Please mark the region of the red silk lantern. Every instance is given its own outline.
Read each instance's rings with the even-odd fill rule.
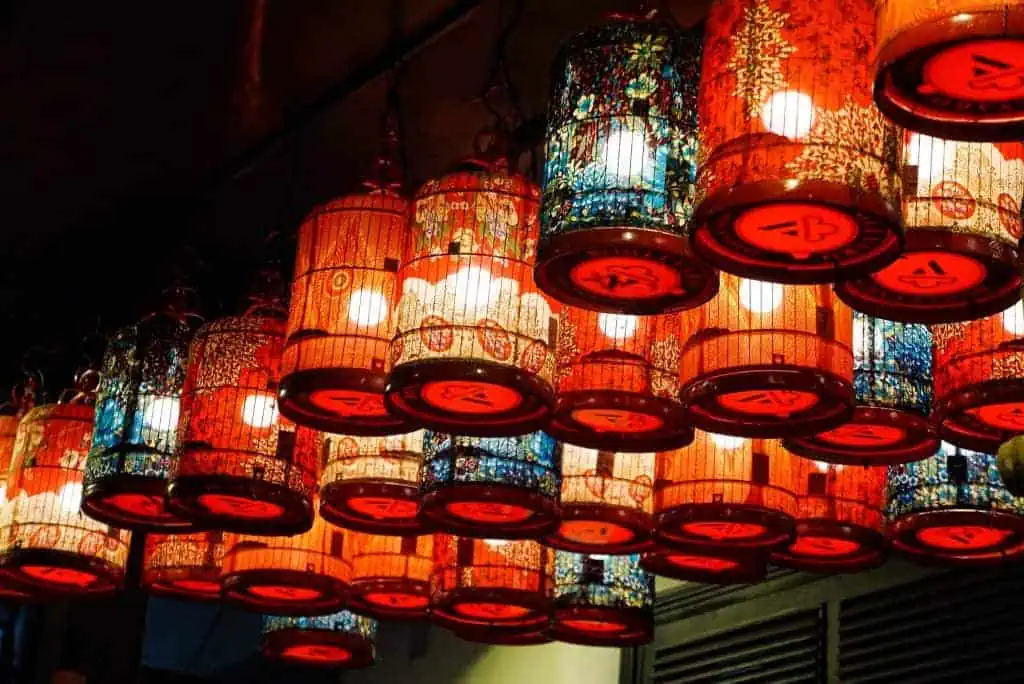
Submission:
[[[656,541],[670,547],[676,544],[700,544],[726,547],[769,548],[791,538],[797,511],[798,458],[786,451],[775,440],[750,440],[698,432],[694,444],[683,449],[658,455],[655,497]]]
[[[220,579],[223,559],[226,549],[224,533],[217,531],[175,535],[149,534],[146,539],[143,564],[142,584],[150,593],[191,600],[216,600],[220,598],[221,588]]]
[[[300,227],[281,382],[281,412],[296,422],[328,432],[350,435],[382,435],[409,431],[412,426],[387,411],[383,399],[387,365],[387,350],[396,330],[398,294],[398,271],[408,232],[408,202],[389,191],[376,191],[337,199],[315,209]]]
[[[532,277],[538,230],[538,188],[521,176],[509,174],[503,165],[474,164],[424,185],[417,194],[408,256],[400,268],[401,295],[396,336],[391,346],[391,367],[385,399],[392,410],[425,427],[475,436],[512,436],[535,430],[545,423],[552,404],[554,313],[551,303],[537,289]]]
[[[702,308],[684,314],[682,366],[683,387],[682,396],[694,425],[706,431],[752,437],[780,437],[812,434],[838,427],[851,417],[854,405],[852,333],[852,311],[826,286],[798,286],[756,281],[723,274],[720,292],[716,298]]]
[[[5,520],[8,514],[4,512],[8,506],[12,505],[8,498],[8,476],[12,460],[16,438],[19,416],[13,413],[0,413],[0,520]],[[23,601],[31,598],[31,589],[27,584],[17,579],[16,575],[0,569],[0,600]]]
[[[352,670],[367,667],[374,664],[376,656],[375,641],[378,625],[376,620],[345,610],[330,615],[293,617],[266,615],[263,619],[263,654],[267,659],[311,667]]]
[[[709,262],[731,273],[785,283],[826,283],[842,276],[869,273],[891,262],[901,251],[899,130],[882,116],[872,101],[870,63],[875,34],[872,0],[720,0],[712,5],[707,24],[698,115],[700,123],[698,202],[691,231],[694,249]]]
[[[655,454],[601,451],[565,444],[562,455],[562,479],[560,499],[560,527],[544,541],[553,547],[569,551],[614,554],[630,553],[642,549],[648,543],[653,527],[653,492],[655,472]]]
[[[875,97],[881,110],[899,124],[912,130],[964,140],[1013,140],[1024,135],[1024,7],[1013,0],[877,0],[879,43],[875,73]]]
[[[649,451],[677,448],[692,441],[692,433],[678,395],[681,346],[678,315],[647,316],[601,313],[566,307],[560,316],[558,334],[555,411],[547,431],[559,439],[582,446],[624,451]]]
[[[313,519],[312,500],[317,487],[317,466],[322,446],[321,433],[297,426],[279,415],[276,395],[284,336],[284,323],[273,316],[255,314],[238,317],[228,317],[205,325],[194,335],[183,392],[179,456],[174,460],[168,490],[169,505],[183,516],[223,530],[264,534],[295,534],[309,529]]]
[[[641,565],[650,572],[658,575],[686,581],[710,584],[752,584],[764,579],[767,572],[766,553],[759,550],[736,549],[709,546],[702,544],[685,544],[673,543],[672,547],[660,546],[643,554]]]
[[[347,532],[347,540],[351,545],[353,572],[351,584],[353,593],[360,606],[360,611],[380,618],[413,618],[426,617],[429,600],[429,583],[433,565],[433,535],[398,537]]]

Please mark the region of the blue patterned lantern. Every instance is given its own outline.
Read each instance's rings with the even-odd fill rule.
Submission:
[[[555,557],[554,609],[551,632],[557,640],[599,646],[626,646],[647,643],[653,636],[654,576],[641,567],[639,554],[620,556],[593,555],[559,551]]]
[[[933,396],[931,331],[924,325],[889,321],[854,312],[853,325],[854,379],[857,405],[850,421],[834,429],[814,435],[786,440],[784,445],[798,455],[831,463],[869,466],[898,464],[930,457],[938,450],[939,440],[929,418]]]
[[[578,307],[635,314],[651,314],[694,307],[708,300],[717,290],[717,273],[692,256],[684,228],[692,214],[696,164],[697,117],[696,104],[700,65],[700,39],[657,19],[618,15],[568,41],[555,62],[548,117],[541,232],[536,274],[537,285],[555,298]]]
[[[558,505],[560,485],[561,445],[547,434],[540,432],[514,437],[496,438],[475,438],[426,431],[424,437],[424,466],[421,483],[422,503],[421,512],[428,524],[438,529],[469,537],[518,539],[542,537],[557,527]]]
[[[347,611],[343,611],[329,615],[310,617],[263,616],[263,653],[268,659],[285,661],[308,666],[343,669],[356,669],[373,665],[375,661],[375,641],[378,625],[376,620]]]
[[[996,456],[959,448],[943,442],[938,453],[927,460],[890,467],[886,495],[886,514],[889,533],[895,548],[920,558],[955,564],[987,564],[1018,556],[1024,551],[1024,498],[1014,497],[1003,485]]]

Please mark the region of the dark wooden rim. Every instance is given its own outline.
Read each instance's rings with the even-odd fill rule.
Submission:
[[[396,415],[376,417],[357,417],[345,418],[329,412],[313,404],[309,398],[314,391],[335,389],[361,391],[383,395],[385,387],[385,373],[359,369],[326,368],[314,370],[297,371],[282,378],[279,394],[279,407],[281,414],[298,424],[324,432],[355,436],[382,436],[407,433],[416,430],[416,425]]]
[[[348,589],[344,582],[328,576],[292,570],[248,570],[229,574],[223,577],[223,597],[225,601],[244,609],[272,615],[295,616],[313,616],[326,615],[340,611],[344,608],[348,593]],[[286,586],[316,590],[321,594],[315,599],[302,602],[287,602],[261,598],[250,593],[251,588],[262,585]]]
[[[330,482],[321,488],[319,513],[326,521],[337,526],[370,534],[380,534],[398,536],[417,534],[424,532],[422,522],[418,514],[408,518],[372,519],[352,509],[348,503],[350,499],[363,497],[392,499],[420,503],[419,488],[415,485],[406,485],[394,483],[360,480]]]
[[[494,588],[476,588],[464,587],[449,591],[440,602],[432,595],[430,614],[433,621],[460,633],[473,630],[478,627],[491,628],[535,628],[547,626],[551,599],[540,590],[530,591],[525,590]],[[521,617],[513,620],[490,622],[471,618],[458,613],[453,606],[461,603],[493,603],[520,606],[530,611]]]
[[[650,642],[653,638],[654,624],[653,609],[600,607],[592,606],[559,605],[556,599],[550,631],[553,637],[559,641],[581,645],[598,646],[639,646]],[[585,620],[599,622],[616,622],[624,625],[623,631],[612,634],[591,633],[571,628],[564,623],[569,620]]]
[[[115,527],[143,532],[171,533],[180,534],[199,530],[203,528],[191,520],[180,517],[166,506],[168,479],[134,475],[120,474],[96,479],[85,485],[81,510],[91,518]],[[109,505],[106,500],[111,497],[123,494],[136,494],[157,498],[164,502],[163,508],[172,515],[160,519],[126,514],[122,509]]]
[[[1024,518],[1010,513],[992,510],[956,508],[903,514],[890,522],[888,531],[893,548],[916,559],[939,565],[976,565],[1001,564],[1011,555],[1019,555],[1024,546]],[[930,527],[963,525],[998,528],[1012,532],[1000,545],[962,552],[946,551],[921,544],[917,537],[919,531]]]
[[[373,665],[375,661],[375,647],[373,641],[354,634],[343,632],[294,628],[286,630],[279,630],[265,634],[263,640],[263,655],[272,660],[283,660],[307,667],[331,669],[358,669]],[[283,652],[290,647],[299,646],[319,646],[317,645],[338,647],[351,653],[351,658],[341,663],[328,661],[324,662],[292,660],[282,657]]]
[[[821,519],[807,519],[797,521],[795,542],[801,536],[822,536],[831,538],[855,541],[860,545],[857,551],[843,556],[827,557],[817,557],[791,554],[788,547],[782,547],[772,552],[770,559],[773,564],[806,572],[827,573],[857,572],[879,566],[885,562],[888,542],[884,534],[880,531],[840,521]]]
[[[410,620],[425,619],[428,615],[429,605],[429,582],[425,580],[418,580],[406,577],[378,578],[354,579],[351,586],[350,608],[357,608],[356,612],[380,619],[395,619]],[[413,609],[405,608],[393,608],[364,600],[364,596],[371,593],[390,593],[411,595],[427,599],[422,608]]]
[[[588,448],[613,451],[632,452],[670,451],[687,446],[694,440],[694,431],[687,421],[687,413],[684,407],[675,400],[612,390],[583,390],[558,394],[550,424],[545,428],[546,432],[561,441]],[[573,416],[573,412],[582,409],[624,410],[657,417],[663,421],[662,426],[652,431],[638,433],[605,431],[599,432],[577,421]]]
[[[121,588],[125,571],[99,559],[57,550],[30,548],[10,550],[0,561],[0,567],[18,582],[30,588],[34,595],[39,598],[77,596],[102,596],[114,593]],[[87,587],[72,586],[48,582],[25,574],[20,568],[30,565],[38,565],[64,568],[91,574],[97,579]]]
[[[937,400],[933,409],[933,419],[938,426],[938,433],[941,438],[957,446],[987,453],[995,453],[1001,444],[1016,435],[1014,431],[1002,429],[983,423],[967,413],[972,409],[994,404],[1017,402],[1024,402],[1024,378],[991,380],[964,386]]]
[[[510,485],[490,484],[453,484],[425,494],[422,498],[420,514],[425,527],[457,535],[478,538],[534,539],[547,535],[556,529],[559,523],[557,498],[550,498],[538,492],[521,489]],[[533,515],[523,522],[503,524],[488,524],[466,520],[451,515],[446,509],[450,503],[470,503],[474,502],[504,504],[518,506],[531,510]]]
[[[167,488],[169,509],[187,519],[195,521],[204,528],[265,536],[289,536],[303,533],[311,529],[314,517],[312,495],[291,490],[284,484],[277,484],[246,478],[223,475],[189,475],[172,478]],[[254,520],[212,513],[199,503],[199,498],[206,494],[233,496],[283,507],[281,516],[264,520]]]
[[[741,553],[736,550],[704,545],[697,546],[684,544],[673,543],[671,547],[663,546],[642,555],[641,564],[645,569],[654,574],[681,580],[712,584],[752,584],[762,581],[767,573],[766,555],[761,552],[751,552]],[[736,563],[735,567],[715,572],[698,568],[685,568],[670,562],[668,556],[680,554],[727,560]]]
[[[682,544],[691,547],[709,547],[751,549],[761,549],[773,547],[787,542],[792,539],[796,524],[792,517],[780,511],[742,504],[714,503],[694,503],[675,507],[657,513],[654,540],[660,545],[677,548]],[[756,537],[725,541],[711,540],[684,532],[681,527],[687,523],[728,522],[759,525],[765,528],[765,533]]]
[[[857,466],[872,466],[895,465],[921,460],[933,456],[941,445],[932,423],[925,417],[911,411],[857,405],[853,416],[847,424],[880,424],[900,428],[906,433],[904,439],[895,444],[883,447],[842,445],[821,439],[818,434],[801,437],[792,437],[783,441],[784,448],[799,456],[829,463]]]
[[[604,504],[561,504],[559,526],[544,539],[544,544],[553,548],[570,552],[615,555],[631,554],[643,551],[650,547],[654,524],[653,515],[640,510]],[[635,536],[627,542],[616,544],[590,544],[574,541],[561,536],[560,523],[572,521],[591,521],[607,523],[629,529]]]

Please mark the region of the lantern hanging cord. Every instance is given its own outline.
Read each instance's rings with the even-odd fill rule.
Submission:
[[[406,61],[403,55],[385,75],[386,83],[385,105],[380,127],[380,151],[375,163],[374,176],[366,185],[373,189],[388,190],[398,190],[403,185],[407,160],[403,143],[401,102],[399,92]],[[389,4],[390,46],[397,47],[403,39],[405,8],[405,0],[392,0]]]
[[[507,56],[508,42],[520,23],[525,9],[525,0],[514,0],[514,7],[510,17],[506,21],[506,0],[500,0],[498,11],[498,33],[490,69],[480,98],[487,110],[494,118],[499,129],[505,132],[513,130],[522,122],[521,97],[511,77]],[[506,101],[504,108],[493,100],[499,94],[504,96]]]

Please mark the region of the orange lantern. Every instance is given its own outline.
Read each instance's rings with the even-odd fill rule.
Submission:
[[[533,273],[538,227],[538,188],[523,177],[509,174],[505,165],[475,163],[423,186],[417,194],[408,256],[400,268],[401,295],[396,336],[391,347],[392,370],[388,378],[386,401],[391,409],[424,427],[479,436],[516,435],[538,429],[546,420],[552,404],[554,313],[548,300],[535,288]]]
[[[581,446],[629,451],[648,451],[677,448],[693,440],[679,396],[679,368],[682,342],[679,338],[679,315],[643,316],[601,313],[566,307],[559,319],[556,382],[557,392],[555,410],[548,431],[559,439]]]
[[[963,140],[1009,140],[1024,137],[1024,7],[1014,0],[877,0],[879,50],[876,58],[875,79],[875,97],[879,107],[897,123],[912,130]]]
[[[336,435],[324,435],[326,461],[320,481],[320,514],[332,524],[369,533],[390,534],[414,534],[422,528],[418,518],[419,490],[423,460],[423,444],[424,434],[422,430],[406,434],[383,437],[360,437]]]
[[[753,584],[764,579],[767,572],[766,553],[760,550],[735,549],[697,544],[684,544],[674,543],[672,548],[661,546],[643,554],[641,565],[654,574],[684,581],[712,584]]]
[[[899,130],[882,116],[872,101],[870,62],[875,36],[872,0],[719,0],[712,5],[707,24],[698,115],[700,122],[698,201],[691,232],[694,249],[710,263],[732,273],[785,283],[826,283],[842,276],[867,274],[891,262],[901,251]]]
[[[851,417],[854,405],[852,334],[852,311],[826,286],[795,286],[749,280],[723,274],[721,292],[711,303],[684,315],[682,363],[682,396],[694,425],[706,431],[752,437],[782,437],[812,434],[838,427]]]
[[[434,542],[434,565],[430,587],[430,614],[436,621],[461,633],[474,632],[495,628],[525,630],[541,628],[547,626],[553,589],[552,578],[553,552],[533,540],[511,541],[475,539],[436,534]]]
[[[612,554],[629,553],[643,548],[649,540],[653,527],[653,494],[655,470],[655,453],[621,453],[594,450],[567,444],[563,446],[559,528],[545,539],[545,543],[557,548],[570,551]]]
[[[346,610],[329,615],[308,617],[263,616],[263,653],[266,658],[305,666],[344,669],[358,669],[373,665],[375,661],[375,642],[378,626],[376,620]]]
[[[877,566],[885,560],[886,542],[883,532],[883,502],[887,471],[885,466],[855,466],[833,465],[801,459],[799,465],[799,509],[797,514],[796,535],[786,548],[773,552],[771,559],[775,564],[812,572],[850,572]]]
[[[349,532],[346,539],[351,545],[351,555],[353,570],[351,585],[353,594],[358,601],[362,611],[381,618],[417,618],[426,616],[429,599],[429,584],[433,563],[434,537],[430,535],[400,537]]]
[[[323,442],[320,433],[296,426],[279,415],[276,396],[284,334],[284,323],[274,316],[255,314],[226,318],[204,325],[194,337],[183,391],[179,454],[173,463],[168,490],[169,505],[184,516],[218,529],[263,534],[295,534],[309,529],[313,519],[312,501],[317,485],[317,467]]]
[[[8,499],[8,475],[12,461],[18,424],[20,419],[9,407],[5,407],[0,414],[0,520],[6,519],[7,515],[4,511],[11,503]],[[11,601],[23,601],[31,598],[31,588],[13,574],[0,569],[0,600]]]
[[[1004,312],[978,320],[934,326],[934,376],[936,401],[933,416],[942,438],[959,446],[994,454],[1003,442],[1024,431],[1024,307],[1019,303]]]
[[[45,404],[30,410],[19,423],[8,485],[9,504],[3,508],[0,523],[0,566],[40,592],[60,594],[103,594],[112,592],[120,586],[127,562],[129,533],[95,521],[81,512],[84,468],[91,440],[94,408],[84,403]]]
[[[191,600],[215,600],[220,598],[221,588],[220,580],[223,559],[226,549],[224,533],[217,531],[175,535],[150,534],[146,537],[142,576],[142,584],[150,593]]]
[[[794,528],[794,518],[798,510],[797,495],[799,459],[785,450],[775,440],[752,440],[698,432],[694,444],[682,450],[658,454],[655,496],[656,539],[659,543],[671,547],[675,544],[699,544],[730,547],[767,548],[789,540]]]
[[[1017,271],[1018,245],[1022,232],[1020,202],[1024,192],[1024,145],[1018,143],[972,143],[944,140],[907,132],[904,147],[904,177],[907,185],[903,202],[907,246],[899,259],[876,273],[836,284],[836,293],[855,309],[893,320],[926,323],[954,322],[998,313],[1018,300],[1021,279]]]
[[[408,230],[408,202],[388,190],[375,190],[369,193],[346,196],[316,208],[300,227],[282,372],[280,403],[282,413],[298,423],[329,432],[351,435],[378,435],[408,432],[411,426],[387,411],[383,399],[387,361],[387,350],[395,332],[398,297],[397,277]]]
[[[310,531],[290,537],[261,537],[235,534],[229,538],[228,551],[224,557],[222,580],[225,599],[246,609],[277,615],[324,615],[340,610],[345,603],[352,574],[352,563],[345,551],[345,532],[330,528],[321,518],[316,518]]]

